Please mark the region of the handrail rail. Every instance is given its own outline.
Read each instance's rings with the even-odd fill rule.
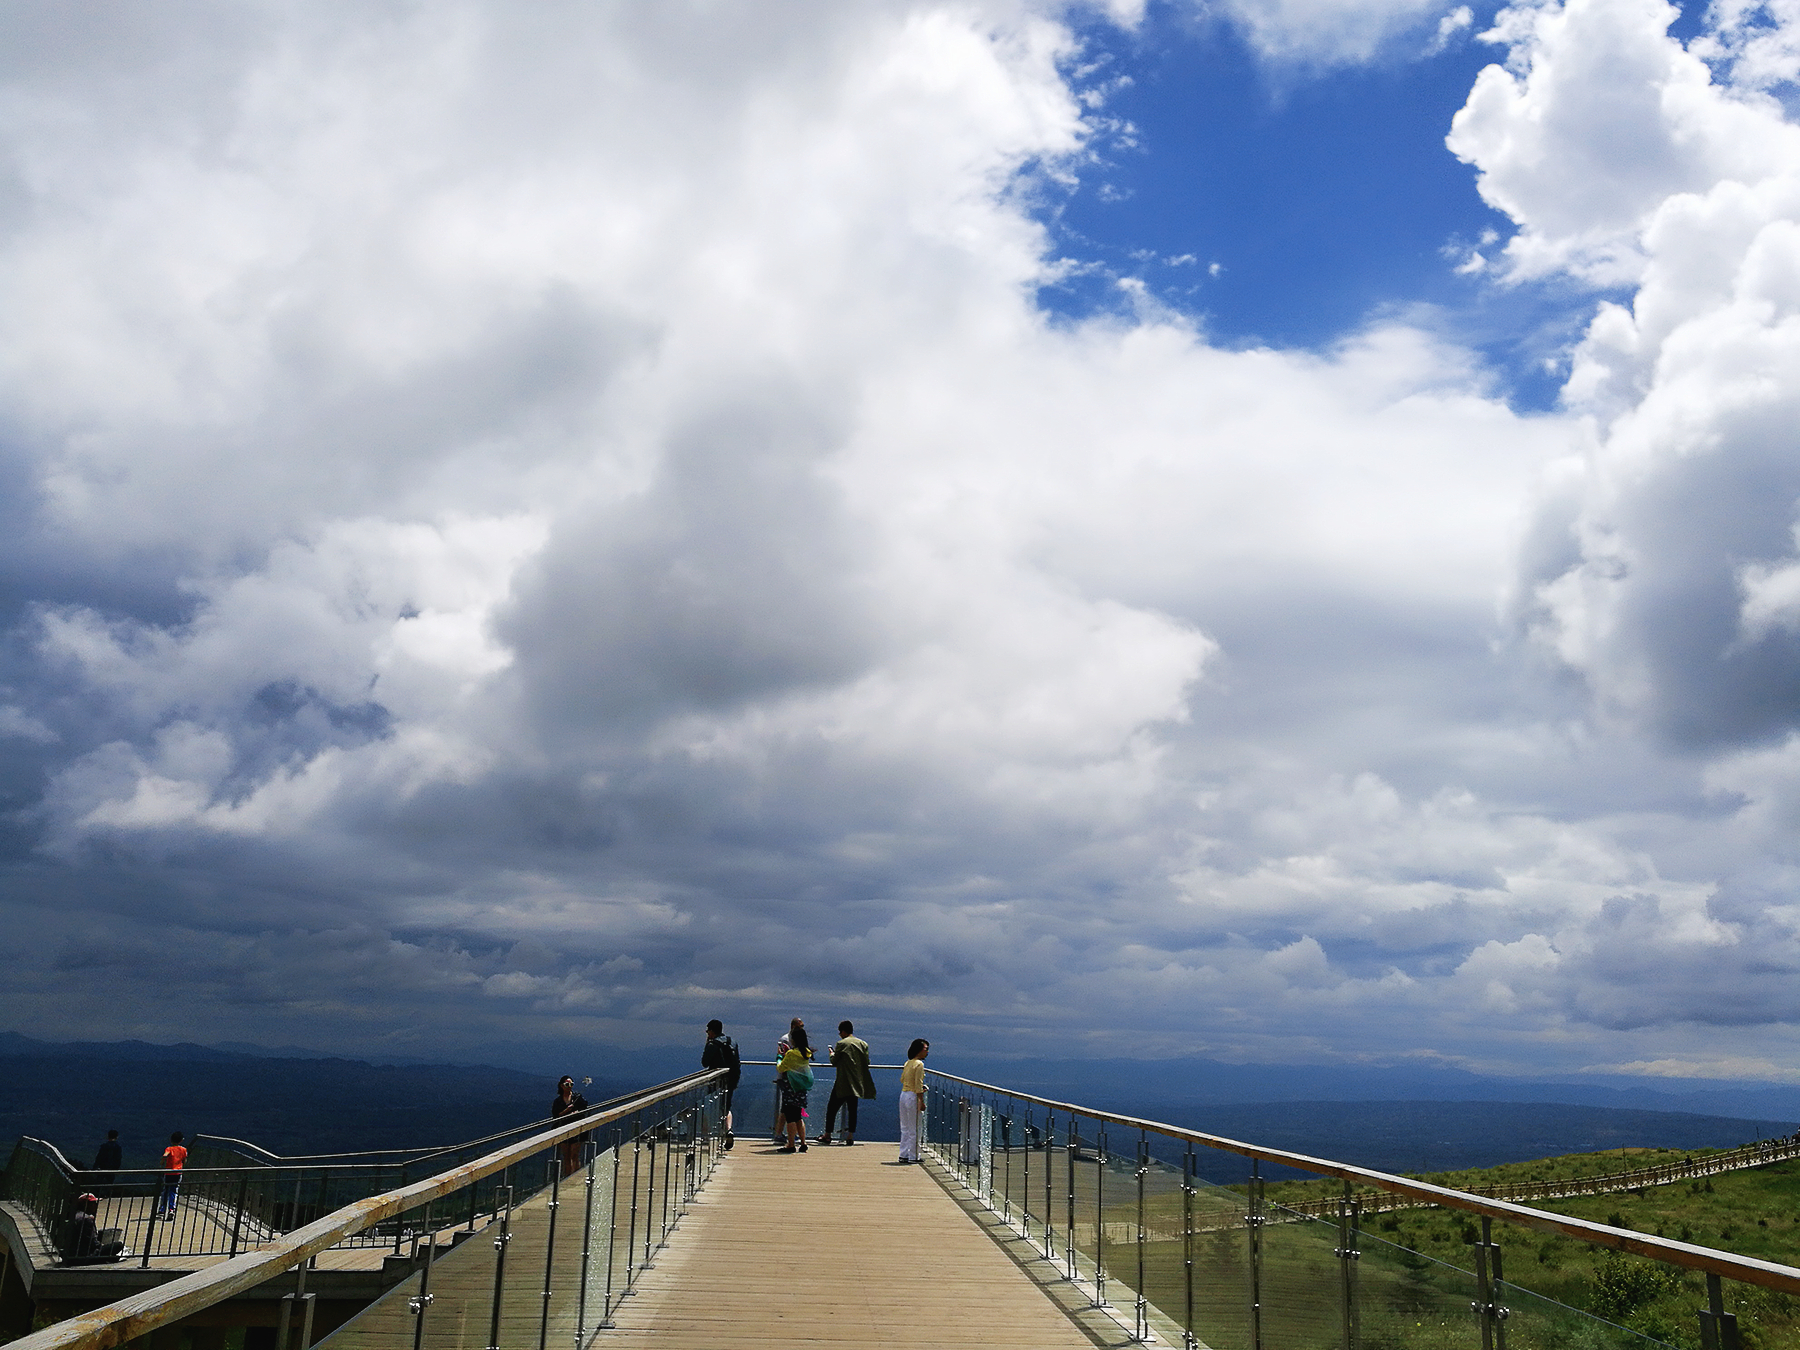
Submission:
[[[1251,1144],[1177,1126],[1046,1098],[927,1068],[928,1076],[1062,1111],[1343,1180],[1522,1225],[1539,1231],[1559,1233],[1587,1242],[1791,1294],[1800,1294],[1800,1268],[1774,1263],[1497,1200],[1367,1168]]]
[[[71,1162],[55,1144],[33,1136],[20,1136],[20,1142],[36,1146],[38,1151],[47,1155],[51,1161],[61,1166],[67,1173],[79,1173],[94,1170],[81,1167]]]
[[[347,1205],[270,1243],[158,1287],[75,1316],[9,1343],[9,1350],[106,1350],[258,1285],[376,1223],[452,1193],[561,1142],[713,1081],[727,1071],[719,1069],[698,1072],[622,1100],[613,1109],[560,1118],[557,1126],[444,1173]]]

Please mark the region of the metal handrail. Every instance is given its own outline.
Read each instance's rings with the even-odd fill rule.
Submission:
[[[1261,1146],[1151,1120],[1091,1108],[989,1084],[927,1068],[928,1077],[1073,1114],[1351,1182],[1547,1232],[1557,1233],[1625,1252],[1791,1294],[1800,1294],[1800,1268],[1774,1263],[1554,1213],[1362,1167]]]
[[[294,1267],[368,1227],[452,1193],[564,1141],[710,1083],[727,1071],[705,1070],[625,1099],[610,1109],[559,1119],[557,1126],[444,1173],[347,1205],[270,1243],[150,1290],[75,1316],[10,1343],[9,1350],[106,1350],[250,1289]]]

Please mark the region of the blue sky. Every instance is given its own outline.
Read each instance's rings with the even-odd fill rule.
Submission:
[[[1378,314],[1432,308],[1431,321],[1481,352],[1494,367],[1515,407],[1553,407],[1567,372],[1563,359],[1593,310],[1594,289],[1550,281],[1498,288],[1456,268],[1485,236],[1510,237],[1514,222],[1479,198],[1475,169],[1447,151],[1444,139],[1479,70],[1503,54],[1478,38],[1494,17],[1489,5],[1440,42],[1428,24],[1395,37],[1369,63],[1301,70],[1258,56],[1244,32],[1221,16],[1199,16],[1183,5],[1158,3],[1129,31],[1095,17],[1075,28],[1082,48],[1069,65],[1077,83],[1105,95],[1097,118],[1113,124],[1090,144],[1095,160],[1064,193],[1048,192],[1043,214],[1063,255],[1081,266],[1041,293],[1053,313],[1075,318],[1120,305],[1119,278],[1140,279],[1161,302],[1192,316],[1213,340],[1229,345],[1326,346]],[[1691,15],[1670,28],[1685,38],[1697,27]]]
[[[1460,1067],[1485,1073],[1793,1082],[1800,1020],[1800,544],[1800,132],[1791,119],[1800,33],[1786,3],[1675,12],[1659,0],[1540,0],[1467,14],[1441,0],[1218,0],[1213,5],[910,0],[890,6],[506,5],[495,0],[137,8],[67,0],[8,7],[0,34],[0,916],[0,1019],[30,1036],[244,1041],[467,1059],[678,1043],[714,1015],[743,1030],[849,1016],[881,1042],[927,1033],[941,1051]]]

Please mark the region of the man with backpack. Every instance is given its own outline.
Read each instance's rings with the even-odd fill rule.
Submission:
[[[741,1076],[741,1059],[739,1051],[734,1042],[723,1034],[722,1022],[718,1019],[711,1019],[706,1026],[706,1040],[702,1056],[702,1067],[706,1069],[723,1069],[727,1071],[721,1081],[723,1092],[722,1115],[725,1148],[728,1152],[736,1142],[732,1128],[732,1096]]]

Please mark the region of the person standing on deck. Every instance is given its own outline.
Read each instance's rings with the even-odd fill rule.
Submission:
[[[842,1144],[854,1144],[859,1100],[877,1096],[870,1069],[870,1053],[867,1043],[854,1035],[854,1025],[846,1019],[839,1024],[840,1040],[829,1048],[829,1061],[836,1071],[834,1086],[829,1099],[823,1132],[817,1142],[829,1145],[834,1121],[840,1108],[844,1109],[845,1121]]]
[[[901,1134],[899,1160],[903,1165],[920,1162],[919,1151],[920,1122],[925,1106],[924,1062],[929,1052],[929,1041],[919,1037],[909,1047],[908,1058],[902,1070],[899,1109],[899,1122]]]
[[[725,1151],[729,1151],[734,1145],[732,1106],[733,1095],[741,1077],[741,1057],[735,1043],[723,1033],[722,1021],[713,1018],[707,1024],[701,1064],[704,1069],[727,1069],[722,1082],[721,1118]]]
[[[790,1047],[780,1060],[777,1071],[786,1144],[780,1151],[790,1153],[807,1151],[805,1127],[807,1096],[813,1081],[812,1053],[806,1032],[797,1019],[788,1036]]]
[[[93,1189],[99,1195],[110,1195],[116,1179],[116,1173],[122,1166],[122,1147],[119,1142],[119,1130],[113,1129],[108,1131],[106,1140],[97,1150],[92,1170],[95,1174]]]
[[[189,1150],[183,1144],[183,1132],[177,1131],[171,1134],[170,1143],[162,1153],[164,1172],[162,1193],[158,1198],[158,1207],[161,1211],[161,1217],[170,1218],[175,1214],[182,1173]]]

